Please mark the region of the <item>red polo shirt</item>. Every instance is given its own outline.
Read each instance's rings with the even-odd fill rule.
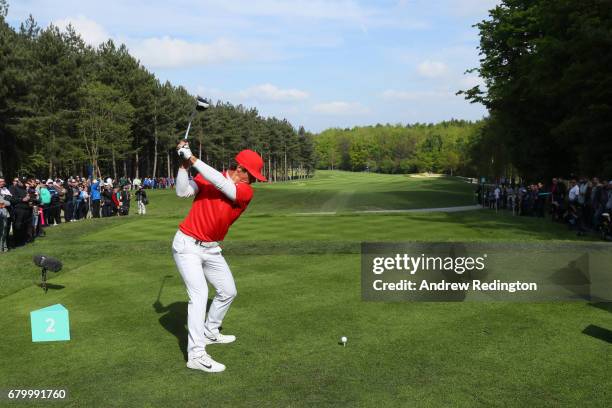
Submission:
[[[199,189],[199,191],[194,200],[191,208],[185,220],[179,225],[179,229],[184,233],[198,240],[207,242],[222,241],[227,233],[228,229],[247,207],[253,196],[253,190],[249,183],[240,183],[236,184],[236,200],[234,203],[228,198],[213,185],[198,174],[194,179]]]

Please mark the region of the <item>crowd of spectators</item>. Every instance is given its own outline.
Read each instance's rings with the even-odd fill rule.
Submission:
[[[590,179],[585,178],[565,180],[558,178],[553,178],[550,184],[537,183],[528,185],[511,182],[501,182],[497,184],[480,184],[476,191],[478,203],[486,207],[497,210],[503,209],[510,210],[513,214],[521,216],[550,217],[553,221],[565,223],[579,235],[583,235],[590,232],[597,232],[604,240],[612,240],[612,225],[611,221],[612,207],[612,180],[600,180],[597,176]]]
[[[85,219],[129,215],[132,200],[136,200],[138,215],[145,215],[148,199],[145,189],[166,188],[174,188],[174,178],[159,178],[131,179],[123,177],[117,181],[110,178],[101,180],[76,176],[63,180],[59,178],[42,180],[31,177],[22,177],[14,178],[9,186],[6,179],[0,177],[0,252],[5,252],[12,248],[21,246],[45,235],[44,228],[50,226],[56,226],[64,222],[77,222]]]

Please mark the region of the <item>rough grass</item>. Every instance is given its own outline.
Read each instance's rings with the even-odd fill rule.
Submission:
[[[172,192],[152,192],[148,216],[85,221],[48,229],[48,236],[30,246],[0,256],[0,326],[2,330],[0,388],[68,388],[68,406],[140,407],[263,406],[602,406],[610,406],[612,354],[609,343],[581,333],[589,324],[612,329],[612,308],[605,304],[565,303],[368,303],[360,300],[360,241],[481,241],[570,240],[576,237],[561,226],[546,221],[486,211],[389,215],[294,216],[294,212],[437,207],[471,204],[471,186],[448,178],[412,179],[400,176],[323,172],[312,181],[258,186],[253,207],[233,226],[223,249],[234,273],[239,294],[224,323],[225,332],[239,336],[235,344],[210,346],[209,353],[229,367],[221,375],[209,375],[185,369],[181,344],[185,340],[186,294],[170,255],[170,239],[190,203],[173,197]],[[30,340],[29,311],[60,302],[70,310],[72,341],[37,345]],[[55,287],[45,295],[35,284],[38,275],[29,258],[36,252],[60,257],[66,268],[50,280]],[[349,340],[346,349],[338,345],[338,339],[345,334]],[[159,293],[161,306],[153,307]]]

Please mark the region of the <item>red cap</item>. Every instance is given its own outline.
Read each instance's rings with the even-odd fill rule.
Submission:
[[[247,150],[243,150],[236,155],[235,159],[238,164],[243,167],[253,176],[260,181],[268,181],[261,173],[264,164],[263,160],[259,154],[254,151],[246,149]]]

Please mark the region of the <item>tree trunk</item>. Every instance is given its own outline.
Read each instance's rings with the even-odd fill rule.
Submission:
[[[116,182],[117,178],[117,171],[115,155],[114,149],[111,150],[112,154],[112,158],[113,174],[113,178]]]
[[[288,180],[288,176],[287,159],[287,152],[285,147],[284,154],[284,160],[283,179],[284,181]]]
[[[139,178],[139,155],[138,151],[136,151],[135,156],[135,178]]]
[[[152,175],[155,179],[157,176],[157,154],[158,156],[157,148],[158,138],[157,134],[157,130],[155,128],[154,139],[154,149],[153,168],[153,175]]]
[[[94,167],[94,171],[97,175],[98,179],[102,180],[101,172],[99,167],[98,162],[96,158],[95,157],[92,161]]]
[[[171,173],[170,156],[170,151],[167,151],[167,177],[170,177]]]
[[[271,155],[269,152],[268,157],[268,176],[267,178],[271,181],[272,181],[271,162]]]

